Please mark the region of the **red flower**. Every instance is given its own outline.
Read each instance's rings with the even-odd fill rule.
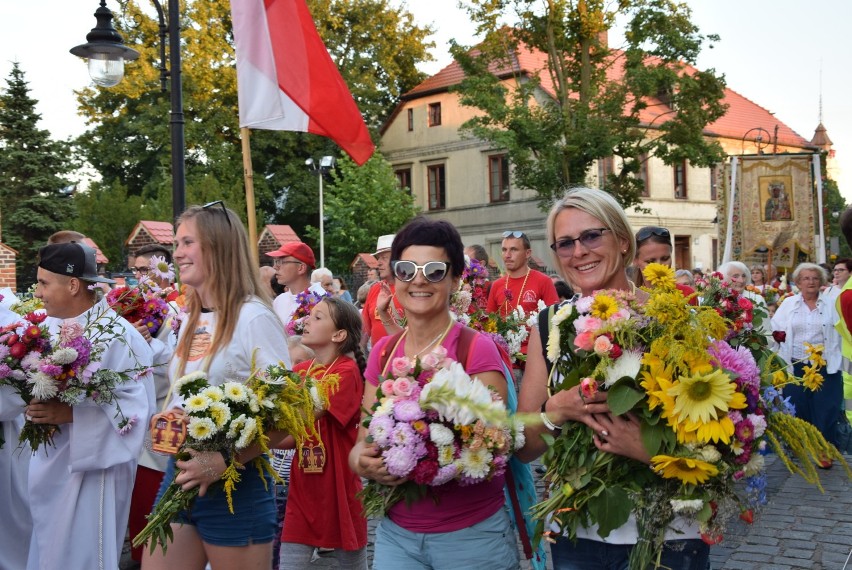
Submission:
[[[747,311],[753,309],[753,305],[752,302],[748,299],[744,297],[739,297],[738,301],[737,301],[740,308]]]
[[[32,325],[27,327],[24,333],[23,339],[26,343],[32,340],[37,339],[41,336],[41,330],[37,325]]]
[[[780,331],[773,331],[772,334],[773,338],[776,342],[780,344],[785,342],[786,340],[786,331],[782,331],[778,330]]]
[[[19,339],[19,335],[12,333],[6,340],[7,345],[11,347],[18,343]]]
[[[610,355],[610,356],[613,360],[617,359],[623,354],[623,350],[622,349],[618,344],[613,344],[611,348]]]
[[[27,314],[25,318],[31,323],[36,324],[40,324],[46,319],[47,315],[46,313],[36,313],[30,312],[32,313]]]
[[[747,509],[740,513],[739,518],[748,524],[753,524],[754,518],[754,513],[752,509]]]
[[[438,472],[438,462],[434,460],[421,460],[416,466],[411,473],[411,477],[414,481],[416,483],[420,485],[426,485],[432,482]]]
[[[702,533],[701,536],[702,540],[707,544],[711,546],[721,543],[724,537],[720,534],[715,534],[711,535],[707,533]]]
[[[10,347],[10,354],[14,359],[19,360],[23,358],[27,353],[27,348],[25,344],[21,342],[18,342]]]

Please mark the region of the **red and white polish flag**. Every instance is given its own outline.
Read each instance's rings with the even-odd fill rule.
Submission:
[[[308,132],[331,138],[359,165],[367,161],[375,149],[358,107],[318,34],[305,0],[231,0],[231,6],[237,63],[240,126],[256,129]]]

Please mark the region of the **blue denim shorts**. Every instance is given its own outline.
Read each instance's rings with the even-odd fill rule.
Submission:
[[[470,527],[446,533],[417,533],[406,530],[386,517],[377,526],[373,570],[454,570],[460,568],[468,570],[517,570],[519,563],[519,554],[515,535],[511,527],[507,512],[502,508],[497,513]]]
[[[262,480],[253,464],[249,464],[241,474],[241,478],[232,494],[234,513],[229,512],[225,493],[220,484],[208,490],[204,497],[197,497],[190,509],[179,513],[174,523],[194,525],[202,540],[206,543],[219,546],[244,546],[252,544],[271,542],[275,536],[277,531],[275,498],[275,485],[267,473]],[[157,497],[158,502],[175,475],[175,459],[171,457]]]

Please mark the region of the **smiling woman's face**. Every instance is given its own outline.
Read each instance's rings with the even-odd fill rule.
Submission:
[[[627,284],[623,252],[627,250],[628,244],[618,238],[610,231],[604,231],[598,244],[588,248],[579,241],[574,242],[573,253],[570,257],[559,257],[563,274],[572,286],[584,295],[588,295],[597,290],[613,288],[626,288]],[[588,230],[604,228],[603,222],[590,214],[575,208],[567,208],[558,213],[554,221],[554,239],[556,243],[568,239],[575,239]]]

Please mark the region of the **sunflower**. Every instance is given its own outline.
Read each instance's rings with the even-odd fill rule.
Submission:
[[[707,374],[696,374],[692,376],[680,376],[676,384],[667,393],[675,398],[674,414],[678,416],[679,421],[708,422],[712,419],[718,419],[720,413],[727,412],[733,400],[736,393],[736,386],[725,372],[721,370],[715,370]]]
[[[653,469],[664,478],[676,478],[685,483],[696,485],[705,482],[711,477],[716,476],[719,472],[717,467],[710,463],[696,459],[663,455],[658,455],[651,459]]]
[[[676,287],[674,270],[669,266],[664,265],[657,263],[649,263],[643,271],[643,275],[645,279],[652,287],[669,291],[674,291]]]
[[[602,320],[605,320],[611,317],[618,312],[619,308],[617,300],[611,295],[604,293],[600,293],[595,296],[591,306],[591,315]]]
[[[721,418],[708,421],[709,422],[693,422],[687,421],[684,428],[687,432],[694,432],[697,440],[703,443],[718,443],[720,440],[726,444],[730,443],[732,437],[735,431],[735,427],[732,420],[725,414]]]

